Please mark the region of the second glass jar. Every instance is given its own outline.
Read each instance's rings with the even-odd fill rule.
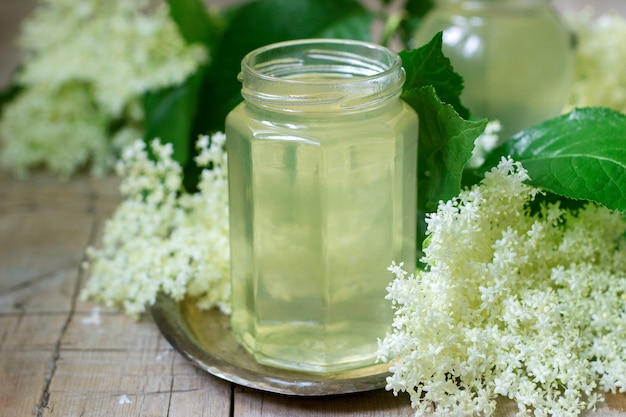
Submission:
[[[476,117],[501,121],[503,140],[516,132],[562,113],[568,99],[573,72],[573,47],[570,34],[552,9],[547,0],[435,0],[436,7],[426,15],[414,38],[414,46],[425,45],[438,31],[443,31],[443,49],[455,68],[464,78],[463,102]]]
[[[375,363],[378,338],[384,337],[392,322],[393,312],[385,294],[390,278],[386,269],[392,261],[404,261],[408,271],[415,268],[416,163],[418,119],[416,113],[398,97],[405,77],[399,57],[385,48],[369,43],[339,40],[302,40],[271,45],[252,52],[243,59],[240,77],[244,101],[228,115],[226,125],[229,177],[232,283],[233,288],[231,325],[234,336],[262,364],[315,373],[330,373]]]

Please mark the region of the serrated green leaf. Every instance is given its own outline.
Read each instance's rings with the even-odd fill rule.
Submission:
[[[402,99],[414,108],[420,117],[418,170],[419,192],[418,206],[423,211],[435,210],[439,200],[446,200],[458,194],[461,188],[461,181],[464,168],[472,153],[475,139],[484,131],[487,121],[474,122],[465,120],[470,112],[459,102],[463,87],[463,78],[455,72],[449,60],[442,52],[442,33],[438,32],[426,45],[414,50],[399,52],[407,76],[403,88]]]
[[[430,85],[433,86],[439,98],[445,103],[451,104],[459,116],[465,119],[469,118],[469,110],[461,104],[460,97],[463,90],[463,80],[462,76],[455,72],[450,61],[442,52],[442,32],[439,32],[432,38],[430,42],[420,48],[409,51],[402,51],[400,54],[406,73],[407,78],[405,84],[405,89],[411,89]]]
[[[509,155],[515,160],[520,162],[528,172],[533,185],[567,198],[589,200],[597,202],[615,210],[626,211],[626,115],[611,109],[595,107],[578,109],[524,130],[505,142],[492,153],[487,161],[486,166],[496,164],[500,157]]]
[[[449,60],[441,52],[443,34],[439,33],[427,44],[415,50],[400,53],[407,77],[401,98],[415,109],[419,116],[418,160],[417,247],[421,249],[426,230],[425,220],[426,213],[435,211],[439,201],[449,199],[457,195],[461,189],[464,169],[471,156],[475,140],[484,130],[488,120],[470,121],[464,119],[470,112],[459,103],[463,87],[462,77],[454,72]]]
[[[416,88],[403,92],[402,98],[416,110],[420,117],[418,171],[418,206],[426,212],[435,210],[440,200],[447,200],[457,195],[461,189],[461,181],[464,168],[472,153],[475,139],[484,131],[487,121],[471,121],[465,120],[458,115],[452,106],[441,101],[432,86],[425,86]]]

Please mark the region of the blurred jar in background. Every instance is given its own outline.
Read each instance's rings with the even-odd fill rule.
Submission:
[[[517,132],[561,113],[567,101],[573,73],[573,46],[570,34],[551,7],[548,0],[435,0],[435,6],[426,16],[413,38],[411,48],[420,46],[430,41],[437,32],[443,31],[443,52],[451,61],[456,71],[464,77],[463,104],[469,108],[473,117],[499,120],[502,125],[501,138],[505,139]]]

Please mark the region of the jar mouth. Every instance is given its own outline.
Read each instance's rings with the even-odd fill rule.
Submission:
[[[362,41],[331,39],[306,39],[272,44],[255,50],[246,55],[242,61],[242,70],[238,77],[242,83],[242,94],[247,102],[263,107],[292,112],[304,111],[329,110],[329,106],[345,110],[375,107],[381,102],[399,94],[405,78],[400,57],[385,47]]]

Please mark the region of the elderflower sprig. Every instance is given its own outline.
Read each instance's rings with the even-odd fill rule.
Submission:
[[[0,119],[0,161],[5,168],[20,176],[25,176],[31,169],[43,167],[66,178],[85,166],[90,166],[92,173],[99,174],[106,172],[129,136],[143,137],[144,113],[138,103],[143,94],[182,83],[208,61],[207,46],[186,43],[170,15],[166,1],[134,0],[84,0],[79,3],[69,0],[40,0],[38,5],[22,26],[20,41],[24,60],[15,80],[22,88],[14,100],[6,104]]]
[[[578,210],[566,210],[555,204],[542,204],[535,212],[530,205],[540,191],[524,183],[528,176],[521,165],[504,158],[480,183],[464,191],[455,199],[440,204],[437,211],[428,217],[428,237],[423,260],[427,269],[410,275],[395,263],[389,268],[396,277],[388,289],[388,297],[396,308],[393,331],[379,342],[379,359],[392,363],[387,388],[396,392],[407,391],[418,416],[434,410],[435,416],[466,416],[478,413],[493,414],[498,394],[517,401],[520,416],[578,416],[584,409],[593,407],[602,398],[597,390],[626,392],[626,358],[623,354],[626,326],[623,317],[626,312],[626,222],[622,216],[603,207],[589,204]]]
[[[107,169],[113,156],[110,148],[107,127],[110,120],[98,110],[83,83],[71,82],[57,88],[51,88],[44,86],[34,86],[24,91],[5,110],[0,121],[0,136],[3,146],[0,161],[4,167],[18,177],[26,177],[29,168],[44,165],[61,177],[66,178],[90,162],[93,174],[101,174]]]
[[[581,12],[568,15],[568,21],[576,37],[575,60],[575,75],[571,90],[569,107],[604,106],[626,113],[626,73],[615,68],[623,68],[626,62],[626,51],[623,46],[626,41],[626,19],[616,13],[604,14],[594,18],[590,9]]]
[[[138,315],[155,302],[158,293],[162,292],[178,300],[186,296],[195,297],[202,308],[218,307],[227,313],[230,307],[229,240],[226,156],[224,148],[225,135],[219,133],[212,136],[202,136],[197,143],[199,153],[198,166],[211,166],[202,170],[198,193],[186,193],[182,187],[182,168],[172,157],[173,150],[171,144],[162,144],[157,140],[152,141],[148,150],[142,140],[125,149],[117,171],[124,177],[119,189],[125,198],[105,226],[101,248],[89,247],[88,252],[91,275],[82,293],[83,299],[93,298],[113,307],[121,307],[130,315]],[[154,156],[154,160],[149,157],[149,149]]]
[[[69,81],[80,80],[89,84],[96,102],[103,111],[115,117],[120,116],[126,105],[145,92],[179,84],[195,72],[198,66],[206,62],[208,55],[204,45],[186,43],[169,14],[169,8],[166,1],[134,0],[83,0],[79,6],[73,0],[41,0],[41,4],[24,24],[20,42],[26,57],[19,79],[24,85],[43,84],[60,86]]]

